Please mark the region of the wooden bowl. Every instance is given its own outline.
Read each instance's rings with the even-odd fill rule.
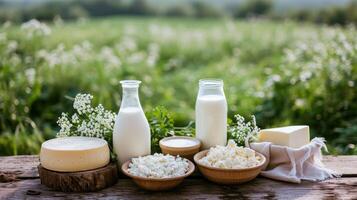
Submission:
[[[159,143],[161,150],[163,154],[169,154],[175,156],[179,155],[179,156],[190,160],[193,161],[193,156],[199,151],[201,144],[201,142],[197,139],[192,137],[182,136],[171,136],[173,137],[168,137],[161,139]],[[165,145],[164,142],[172,139],[187,139],[195,141],[197,144],[192,146],[186,147],[174,147]]]
[[[201,164],[199,160],[205,156],[206,156],[209,150],[205,150],[198,153],[194,156],[194,160],[200,172],[209,180],[216,183],[221,184],[238,184],[247,182],[253,179],[258,176],[261,171],[264,164],[265,164],[266,160],[265,156],[257,152],[255,152],[257,156],[258,154],[262,159],[261,163],[257,166],[248,168],[240,169],[225,169],[213,167]]]
[[[189,164],[189,168],[185,175],[175,177],[167,178],[150,178],[137,176],[133,175],[128,172],[128,168],[131,161],[129,160],[123,164],[121,168],[123,173],[128,176],[132,178],[135,183],[140,187],[147,190],[154,191],[159,191],[168,190],[173,188],[179,185],[184,179],[186,177],[190,175],[194,172],[195,168],[194,164],[191,161],[187,160]]]

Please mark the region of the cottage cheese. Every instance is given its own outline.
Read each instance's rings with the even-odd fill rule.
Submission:
[[[239,169],[253,167],[258,165],[261,163],[261,159],[259,156],[255,156],[255,151],[249,148],[241,147],[237,146],[237,145],[233,140],[229,140],[227,146],[220,146],[218,145],[215,147],[210,148],[210,149],[206,156],[200,159],[199,161],[201,164],[213,167],[229,169]]]
[[[176,157],[170,155],[166,155],[160,154],[155,153],[154,155],[150,155],[142,157],[133,158],[131,163],[129,165],[128,172],[133,175],[138,176],[150,178],[166,178],[175,177],[183,175],[188,171],[189,166],[188,161],[178,156]]]

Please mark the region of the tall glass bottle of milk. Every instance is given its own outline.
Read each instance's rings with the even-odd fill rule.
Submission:
[[[202,149],[207,149],[214,146],[219,145],[226,145],[227,139],[227,104],[225,96],[223,89],[223,81],[214,79],[204,79],[199,81],[199,90],[196,102],[196,138],[200,140],[202,144]]]
[[[134,157],[149,155],[151,152],[151,142],[150,138],[151,136],[150,131],[149,124],[141,106],[139,99],[138,89],[141,81],[133,80],[125,80],[120,82],[122,85],[123,91],[122,100],[119,112],[116,118],[114,127],[113,136],[113,144],[114,152],[117,154],[118,162],[120,165]]]

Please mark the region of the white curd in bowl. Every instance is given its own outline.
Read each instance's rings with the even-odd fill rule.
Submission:
[[[128,172],[133,175],[142,177],[151,178],[170,178],[185,175],[189,168],[189,164],[187,160],[182,158],[178,156],[177,157],[170,155],[165,155],[156,153],[153,155],[149,155],[142,157],[133,158],[129,165]]]
[[[199,160],[200,163],[207,166],[225,169],[241,169],[253,167],[257,166],[262,163],[261,157],[256,155],[254,150],[244,147],[239,147],[233,140],[229,140],[227,146],[222,146],[218,145],[209,149],[207,155]]]

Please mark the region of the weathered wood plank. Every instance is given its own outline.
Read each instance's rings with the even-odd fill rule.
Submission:
[[[11,157],[0,157],[0,172],[8,172],[16,174],[20,181],[16,181],[4,183],[0,183],[0,199],[39,199],[60,199],[64,198],[77,199],[96,199],[100,198],[105,199],[117,198],[152,199],[164,198],[185,199],[239,199],[243,198],[248,199],[357,199],[357,156],[324,156],[324,163],[330,168],[342,173],[346,176],[352,178],[341,178],[329,180],[317,183],[305,182],[301,184],[291,184],[262,178],[258,178],[246,184],[233,186],[221,186],[209,182],[196,175],[189,179],[186,179],[182,185],[172,191],[155,193],[145,191],[135,186],[133,182],[129,179],[120,179],[116,185],[96,193],[64,193],[54,191],[40,184],[36,167],[39,163],[38,156],[13,156]]]
[[[38,156],[7,156],[3,157],[0,157],[0,172],[14,172],[18,178],[38,178],[37,167],[39,163],[39,159]],[[324,156],[323,163],[324,161],[325,165],[331,169],[343,174],[343,176],[348,177],[357,177],[357,156]],[[192,178],[193,177],[197,177],[197,174],[193,174]]]
[[[327,167],[340,173],[344,175],[342,176],[349,177],[357,177],[357,156],[324,156],[323,162]]]
[[[54,191],[40,184],[39,179],[31,179],[8,183],[0,183],[0,197],[8,199],[74,199],[109,199],[118,198],[125,199],[127,198],[136,199],[224,199],[312,199],[316,200],[323,199],[357,199],[357,178],[341,178],[329,180],[317,183],[305,182],[302,184],[291,184],[277,181],[273,181],[263,178],[258,178],[250,182],[242,185],[228,186],[223,186],[214,184],[203,179],[187,179],[178,187],[171,191],[163,192],[151,192],[145,191],[139,188],[129,179],[119,179],[119,182],[114,186],[95,193],[66,193]],[[32,193],[36,195],[28,195]]]
[[[4,156],[0,157],[0,172],[10,172],[15,174],[19,178],[37,178],[39,177],[37,169],[37,167],[39,164],[39,157],[36,155],[26,155],[22,156]]]

